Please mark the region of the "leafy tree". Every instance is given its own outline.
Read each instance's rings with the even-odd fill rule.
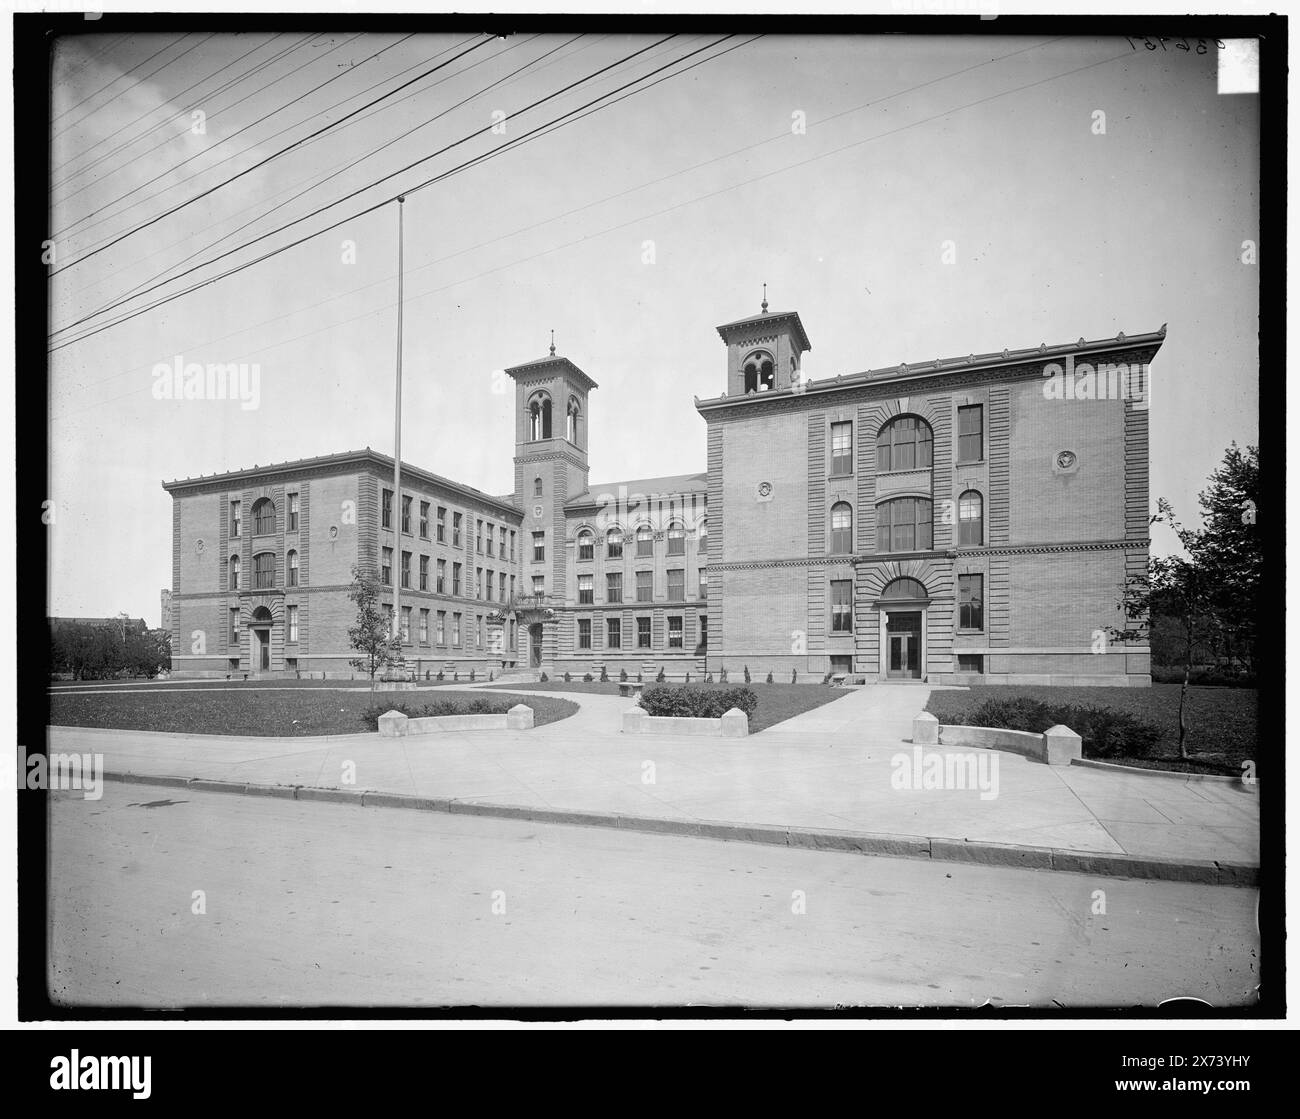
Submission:
[[[348,630],[349,643],[360,655],[349,662],[352,667],[368,675],[372,694],[375,688],[375,676],[381,669],[401,658],[400,645],[392,633],[391,623],[382,609],[379,599],[381,591],[378,575],[370,568],[354,564],[349,598],[357,607],[357,623]]]
[[[1258,448],[1248,447],[1243,451],[1234,442],[1198,497],[1202,512],[1202,528],[1192,529],[1179,522],[1170,503],[1161,497],[1151,523],[1167,523],[1178,538],[1185,555],[1151,557],[1146,573],[1126,580],[1120,606],[1129,622],[1122,628],[1109,627],[1110,637],[1121,642],[1149,641],[1151,617],[1161,618],[1162,640],[1171,644],[1184,671],[1178,712],[1180,757],[1186,758],[1186,700],[1192,666],[1209,650],[1216,660],[1253,670],[1262,551],[1255,526],[1258,512]]]

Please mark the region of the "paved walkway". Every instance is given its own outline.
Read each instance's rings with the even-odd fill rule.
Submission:
[[[551,693],[582,705],[573,717],[529,731],[478,731],[382,740],[372,734],[306,738],[257,738],[57,727],[48,730],[49,751],[100,752],[110,772],[366,789],[475,802],[730,823],[909,835],[1159,858],[1257,864],[1259,855],[1258,795],[1240,785],[1073,767],[1052,767],[1012,754],[968,748],[921,747],[921,755],[975,754],[996,762],[997,787],[937,789],[895,787],[893,757],[914,758],[910,722],[928,700],[929,688],[915,685],[872,685],[742,740],[623,735],[620,729],[626,698],[580,693]]]

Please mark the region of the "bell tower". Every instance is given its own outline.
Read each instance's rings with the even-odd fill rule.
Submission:
[[[759,315],[718,326],[717,330],[727,347],[727,394],[729,398],[775,391],[788,391],[801,381],[800,365],[803,354],[812,349],[798,312],[769,312],[765,286]]]

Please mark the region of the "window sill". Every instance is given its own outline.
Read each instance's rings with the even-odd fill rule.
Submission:
[[[831,482],[843,480],[851,480],[854,476],[853,472],[849,472],[847,473],[827,475],[827,481]]]
[[[987,459],[983,458],[977,460],[963,461],[958,461],[954,463],[954,469],[966,468],[970,467],[983,466],[987,464]]]

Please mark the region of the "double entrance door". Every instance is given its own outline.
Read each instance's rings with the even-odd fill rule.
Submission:
[[[909,612],[890,611],[886,627],[886,673],[888,678],[907,679],[921,679],[921,611]]]

